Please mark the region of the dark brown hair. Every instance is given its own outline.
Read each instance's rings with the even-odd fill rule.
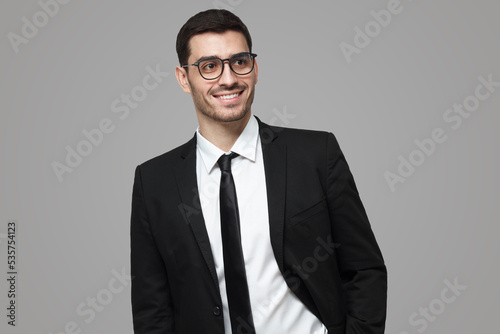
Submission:
[[[183,26],[177,35],[176,48],[180,65],[187,65],[187,60],[191,52],[189,42],[192,36],[208,32],[222,33],[229,30],[241,32],[245,37],[250,53],[252,50],[252,42],[250,34],[246,26],[238,16],[227,10],[221,9],[212,9],[198,13],[191,17]]]

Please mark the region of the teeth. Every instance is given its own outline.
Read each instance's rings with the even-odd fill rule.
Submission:
[[[229,99],[237,97],[240,94],[238,93],[234,93],[236,94],[227,95],[217,96],[217,98],[222,99]]]

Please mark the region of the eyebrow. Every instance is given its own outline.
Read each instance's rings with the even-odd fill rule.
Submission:
[[[219,56],[215,55],[212,55],[208,56],[203,56],[196,61],[197,62],[204,60],[215,58],[218,58],[223,59]]]
[[[209,59],[216,58],[224,59],[224,58],[218,55],[210,55],[208,56],[203,56],[199,58],[196,62]],[[230,58],[235,55],[238,55],[244,53],[248,53],[251,51],[242,51],[233,54],[228,57],[229,58]]]

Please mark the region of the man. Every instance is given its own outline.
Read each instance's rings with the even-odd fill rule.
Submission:
[[[132,306],[135,334],[177,333],[250,333],[265,334],[384,333],[386,311],[386,269],[348,166],[334,136],[324,132],[280,128],[267,125],[250,113],[258,76],[258,67],[249,32],[238,17],[226,10],[208,10],[191,17],[180,30],[176,41],[180,65],[176,69],[176,76],[182,89],[192,95],[199,126],[193,138],[183,145],[137,167],[133,191],[131,227]]]

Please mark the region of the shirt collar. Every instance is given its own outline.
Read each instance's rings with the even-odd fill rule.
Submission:
[[[256,118],[251,116],[245,128],[236,141],[230,151],[237,153],[242,157],[248,159],[253,162],[255,162],[257,146],[259,137],[259,127]],[[199,131],[199,126],[196,131],[197,141],[197,150],[199,150],[204,165],[208,173],[210,173],[217,162],[221,155],[227,153],[217,147],[202,136]]]

